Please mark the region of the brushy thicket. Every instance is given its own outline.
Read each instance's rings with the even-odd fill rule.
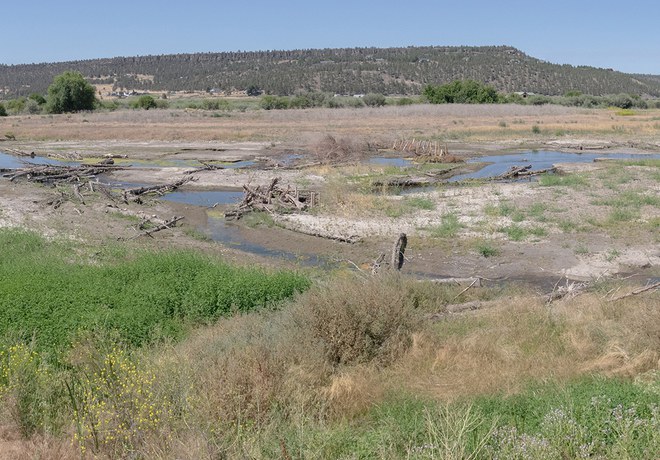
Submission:
[[[93,264],[62,260],[68,249],[47,248],[50,244],[34,234],[12,231],[1,231],[0,238],[3,256],[0,260],[0,335],[12,334],[23,340],[34,338],[39,348],[60,350],[68,347],[77,334],[83,331],[116,331],[121,339],[131,345],[141,345],[157,339],[179,339],[191,325],[212,321],[235,311],[245,311],[271,305],[307,288],[311,282],[304,276],[289,272],[270,273],[257,269],[236,268],[196,253],[179,251],[139,254],[132,259],[113,263]]]

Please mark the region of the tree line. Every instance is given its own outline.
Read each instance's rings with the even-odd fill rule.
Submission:
[[[592,67],[551,64],[529,56],[512,47],[439,47],[321,49],[305,50],[182,54],[153,56],[122,57],[59,63],[0,66],[0,93],[9,98],[37,93],[44,94],[53,77],[67,70],[74,70],[83,74],[90,83],[111,85],[116,89],[127,89],[157,91],[244,91],[253,84],[272,96],[291,96],[301,91],[340,94],[373,93],[407,95],[417,95],[428,85],[441,85],[457,80],[475,80],[489,85],[502,93],[523,92],[558,96],[572,90],[597,96],[624,93],[660,97],[660,76],[634,75]]]

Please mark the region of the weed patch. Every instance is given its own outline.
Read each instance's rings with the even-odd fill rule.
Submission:
[[[26,340],[35,339],[40,348],[64,349],[81,330],[116,330],[124,340],[133,345],[141,345],[157,339],[179,339],[192,324],[211,321],[235,311],[246,311],[272,305],[308,287],[310,281],[303,276],[288,272],[270,273],[255,269],[236,268],[193,252],[177,251],[138,254],[131,258],[98,265],[91,265],[70,260],[68,247],[46,242],[36,235],[12,230],[1,230],[0,242],[4,250],[0,265],[3,281],[0,285],[0,336],[12,331]]]

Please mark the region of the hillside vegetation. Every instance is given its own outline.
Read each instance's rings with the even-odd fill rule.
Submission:
[[[529,56],[514,48],[505,46],[469,47],[430,46],[399,48],[372,48],[206,53],[127,57],[55,63],[0,66],[0,90],[6,98],[45,92],[53,77],[67,70],[79,71],[93,83],[111,85],[116,89],[166,91],[201,91],[214,89],[225,92],[242,91],[256,87],[271,94],[291,95],[299,91],[320,91],[340,94],[373,93],[392,94],[420,94],[424,86],[442,84],[457,80],[473,80],[488,84],[503,92],[530,92],[547,95],[559,95],[572,91],[595,95],[627,93],[660,97],[660,77],[627,74],[611,70],[590,67],[552,64]]]

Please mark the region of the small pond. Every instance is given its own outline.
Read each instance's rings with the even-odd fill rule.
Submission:
[[[13,169],[26,167],[26,165],[40,165],[63,166],[74,166],[80,164],[77,162],[63,161],[45,157],[37,156],[34,157],[26,156],[19,157],[2,152],[0,152],[0,168]]]
[[[236,190],[226,191],[177,191],[163,195],[160,199],[179,203],[205,207],[211,207],[217,204],[222,205],[231,205],[240,202],[244,196],[244,192]]]
[[[466,163],[489,163],[477,171],[459,175],[452,177],[447,181],[454,182],[469,179],[474,179],[494,177],[504,173],[513,166],[532,165],[532,170],[537,170],[551,168],[554,164],[563,163],[591,163],[597,158],[626,159],[660,159],[660,154],[636,154],[614,153],[570,153],[551,151],[529,151],[529,152],[501,155],[484,156],[469,159]]]
[[[371,164],[383,166],[406,167],[414,164],[410,159],[393,157],[372,157],[368,159],[368,163]]]
[[[223,217],[208,216],[207,226],[199,229],[205,234],[214,241],[252,254],[295,262],[308,267],[313,267],[330,268],[335,267],[337,263],[330,261],[323,257],[316,254],[298,254],[288,251],[273,249],[247,241],[241,236],[239,228],[235,225],[227,222]]]

